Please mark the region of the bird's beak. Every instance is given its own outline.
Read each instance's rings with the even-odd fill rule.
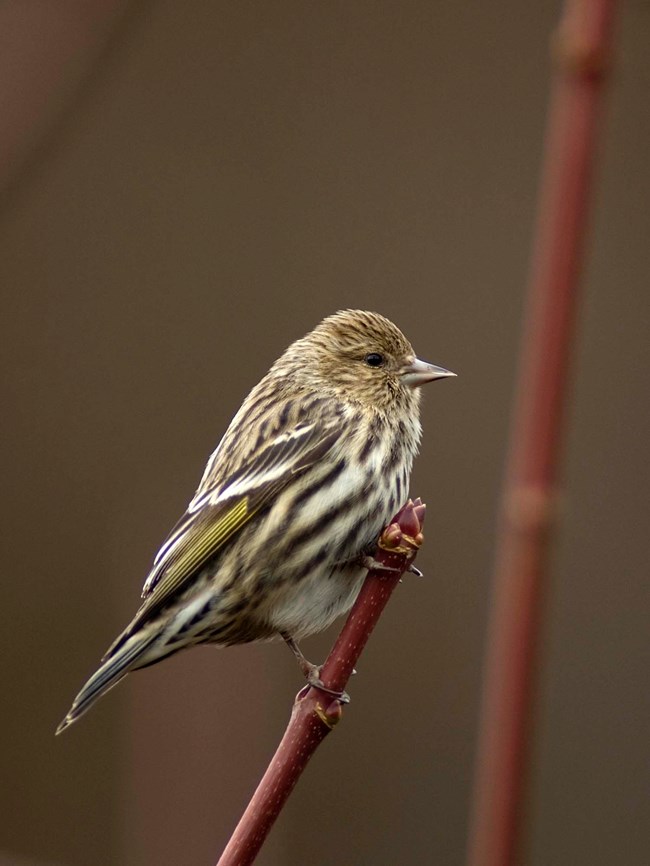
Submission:
[[[410,387],[415,388],[434,380],[447,377],[455,377],[456,374],[446,369],[415,358],[413,361],[403,368],[400,374],[400,380],[402,384]]]

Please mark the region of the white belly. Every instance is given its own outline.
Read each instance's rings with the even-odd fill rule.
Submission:
[[[365,568],[349,567],[338,571],[325,573],[320,569],[302,580],[297,587],[288,588],[270,611],[269,620],[277,631],[286,633],[297,639],[322,630],[329,626],[337,617],[348,611],[354,602],[367,573]]]

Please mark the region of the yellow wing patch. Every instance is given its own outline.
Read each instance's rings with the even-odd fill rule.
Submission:
[[[156,604],[163,598],[173,593],[186,576],[195,572],[227,542],[230,537],[252,516],[248,509],[248,498],[245,497],[210,525],[200,527],[200,532],[188,532],[187,542],[172,563],[167,566],[165,575],[142,608]]]

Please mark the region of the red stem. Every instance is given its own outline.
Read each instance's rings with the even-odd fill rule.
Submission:
[[[502,498],[494,577],[493,602],[490,624],[468,861],[471,866],[514,866],[520,854],[528,754],[532,733],[531,707],[535,681],[535,662],[555,492],[570,355],[578,298],[577,287],[586,226],[597,125],[612,36],[616,0],[568,0],[553,47],[556,67],[547,131],[538,220],[528,284],[528,298],[505,485]]]
[[[283,806],[317,747],[342,717],[342,702],[322,690],[307,686],[296,696],[289,724],[279,746],[219,861],[217,866],[249,866],[254,860]],[[421,529],[426,507],[417,500],[404,506],[381,536],[375,557],[377,564],[390,567],[394,571],[370,570],[352,610],[321,671],[321,680],[328,689],[339,693],[343,691],[358,659],[391,594],[414,557],[422,540]]]

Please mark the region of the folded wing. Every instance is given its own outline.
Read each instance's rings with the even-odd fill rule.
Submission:
[[[323,458],[334,445],[341,433],[340,421],[324,424],[320,418],[318,424],[312,423],[298,425],[275,436],[231,476],[200,492],[161,548],[143,588],[144,601],[132,622],[110,647],[104,658],[110,657],[139,628],[154,617],[184,591],[205,564],[216,556],[256,514],[270,505],[281,490],[301,473]]]

